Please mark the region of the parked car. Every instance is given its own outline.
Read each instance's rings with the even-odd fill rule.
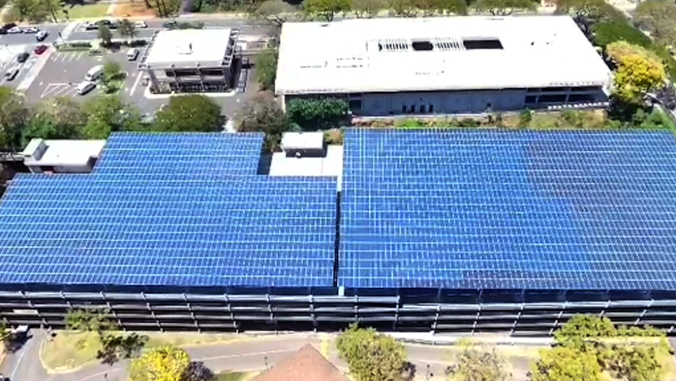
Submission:
[[[136,21],[134,24],[135,27],[138,28],[147,28],[148,26],[146,22],[144,21]]]
[[[29,53],[25,52],[23,52],[18,54],[16,59],[18,63],[24,63],[29,57],[30,56]]]
[[[96,87],[96,83],[88,81],[84,81],[79,84],[76,88],[76,93],[81,96],[86,94],[92,90]]]
[[[178,26],[178,22],[174,20],[170,21],[168,21],[162,24],[163,28],[172,29],[176,29]]]
[[[98,29],[99,25],[98,23],[92,22],[87,22],[85,25],[85,29],[88,30],[94,30]]]
[[[135,61],[137,58],[139,54],[139,50],[134,48],[127,50],[126,56],[128,61]]]
[[[6,71],[8,72],[4,73],[4,77],[8,80],[6,81],[11,81],[15,79],[18,74],[20,69],[19,68],[18,66],[15,66]]]
[[[115,29],[119,26],[118,25],[117,21],[105,19],[101,20],[100,19],[97,23],[100,25],[105,25],[109,28],[111,29]]]
[[[23,33],[38,33],[39,29],[35,27],[27,27],[23,28]]]
[[[9,35],[10,34],[18,34],[23,33],[23,29],[17,26],[15,26],[7,31]]]
[[[40,31],[36,33],[36,40],[38,41],[42,41],[46,39],[48,35],[48,32],[46,31]]]
[[[46,51],[48,48],[48,46],[43,44],[39,45],[34,48],[34,53],[37,55],[39,55]]]

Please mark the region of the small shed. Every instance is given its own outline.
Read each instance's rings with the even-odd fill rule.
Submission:
[[[307,156],[316,157],[325,155],[324,136],[323,132],[319,131],[317,132],[288,132],[283,134],[281,144],[282,150],[289,156],[293,156],[302,157]]]

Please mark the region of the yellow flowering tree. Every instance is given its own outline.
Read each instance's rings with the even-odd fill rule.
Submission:
[[[624,41],[620,41],[608,45],[605,52],[617,68],[613,83],[613,94],[617,100],[626,103],[638,104],[642,103],[646,93],[657,90],[663,87],[666,81],[666,73],[661,59],[654,54],[639,46],[633,45]]]
[[[185,381],[188,376],[191,361],[189,355],[182,349],[171,346],[163,346],[151,350],[147,352],[142,356],[132,361],[129,370],[130,381]]]

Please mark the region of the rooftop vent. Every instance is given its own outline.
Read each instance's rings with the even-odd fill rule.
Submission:
[[[430,41],[426,40],[415,40],[417,41],[412,41],[411,45],[414,51],[432,51],[434,48],[434,46]]]
[[[177,48],[177,54],[184,55],[188,55],[193,53],[193,48],[192,43],[189,43],[185,45],[178,45]]]
[[[407,40],[403,39],[386,39],[378,41],[378,51],[395,52],[399,52],[406,51],[410,50],[410,46]]]
[[[465,49],[470,50],[502,50],[503,46],[498,38],[463,38],[463,45]]]

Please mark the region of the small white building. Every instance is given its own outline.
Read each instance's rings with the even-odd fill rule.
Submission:
[[[139,70],[146,72],[148,77],[151,90],[157,93],[182,92],[224,92],[232,87],[234,71],[234,59],[238,35],[238,30],[227,28],[207,29],[164,30],[155,33],[139,62]]]
[[[508,16],[504,17],[462,16],[463,17],[356,19],[329,22],[285,23],[282,29],[276,85],[276,91],[286,102],[301,97],[337,97],[346,99],[354,115],[377,116],[408,114],[449,114],[536,109],[567,105],[585,107],[600,106],[606,101],[612,78],[611,71],[571,18],[566,16]]]
[[[105,144],[105,140],[54,140],[32,139],[22,153],[24,159],[24,163],[32,173],[87,173],[91,172]]]
[[[325,155],[324,142],[324,133],[320,131],[318,132],[287,132],[282,135],[281,146],[282,150],[289,156],[303,157],[306,156],[320,157]]]

